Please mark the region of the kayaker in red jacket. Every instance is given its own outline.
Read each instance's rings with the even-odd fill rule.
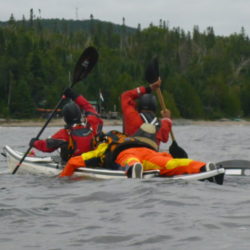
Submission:
[[[64,119],[66,123],[65,128],[61,129],[50,137],[44,140],[38,140],[35,138],[31,138],[30,145],[37,149],[44,152],[52,152],[59,148],[60,148],[61,157],[63,161],[67,161],[71,156],[76,156],[89,151],[93,149],[92,142],[93,138],[97,135],[102,132],[103,121],[98,115],[95,109],[84,97],[73,92],[71,88],[67,88],[64,93],[65,97],[71,98],[74,102],[70,102],[64,106],[62,111]],[[82,124],[82,114],[81,110],[85,113],[84,116],[85,121]]]
[[[63,170],[60,174],[59,177],[71,176],[77,168],[84,167],[102,167],[102,168],[122,170],[127,174],[128,178],[143,178],[143,171],[152,170],[159,170],[161,176],[171,176],[187,174],[193,174],[216,169],[216,165],[212,163],[207,163],[186,158],[182,159],[173,158],[169,153],[157,151],[157,145],[154,138],[156,134],[155,126],[144,123],[135,135],[136,136],[129,137],[122,133],[114,130],[106,133],[98,145],[95,150],[84,153],[80,156],[72,157],[67,163]],[[209,179],[207,180],[223,185],[224,173]]]
[[[147,87],[142,86],[135,89],[129,90],[124,92],[121,96],[121,104],[123,116],[123,129],[125,134],[129,136],[133,136],[138,130],[143,123],[149,123],[155,125],[157,129],[156,137],[156,141],[159,147],[160,142],[167,142],[169,137],[169,133],[172,126],[172,122],[170,118],[170,111],[166,110],[161,112],[163,118],[159,120],[156,116],[157,103],[155,96],[151,92],[160,87],[161,83],[160,77],[157,81],[151,84]]]

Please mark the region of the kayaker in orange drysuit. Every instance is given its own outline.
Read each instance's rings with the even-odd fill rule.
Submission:
[[[163,119],[158,119],[156,115],[157,104],[155,96],[151,92],[160,87],[161,83],[160,77],[157,81],[151,84],[147,87],[141,86],[131,90],[125,91],[121,96],[121,105],[123,117],[123,132],[129,136],[133,136],[138,130],[143,123],[148,123],[156,126],[157,131],[156,134],[156,142],[158,145],[162,142],[167,142],[169,137],[169,133],[172,126],[172,122],[170,118],[170,111],[167,109],[161,112]]]
[[[100,143],[95,150],[85,153],[80,156],[72,157],[67,163],[60,175],[60,177],[71,176],[78,167],[102,167],[110,169],[124,170],[127,174],[129,178],[142,178],[143,174],[143,171],[150,170],[160,170],[160,176],[171,176],[185,174],[192,174],[207,171],[215,168],[214,164],[197,161],[190,159],[177,159],[172,157],[169,153],[163,152],[158,152],[158,146],[155,141],[156,131],[155,126],[144,123],[133,137],[129,137],[117,131],[111,131],[105,135],[105,142]],[[222,185],[224,174],[219,177],[221,178],[215,177],[212,181]]]
[[[62,111],[64,119],[66,123],[65,128],[61,129],[50,137],[44,140],[37,140],[37,138],[32,138],[30,142],[31,146],[41,151],[46,152],[52,152],[59,148],[60,148],[61,152],[61,157],[63,161],[67,161],[71,156],[76,156],[94,149],[92,145],[92,141],[95,136],[98,136],[102,129],[103,123],[102,119],[98,116],[97,112],[93,106],[82,96],[75,93],[69,88],[64,91],[64,96],[71,99],[75,102],[72,101],[64,106]],[[82,123],[82,114],[81,109],[85,115],[85,121],[86,122]]]

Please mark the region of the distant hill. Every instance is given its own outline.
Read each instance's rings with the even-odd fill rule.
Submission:
[[[72,32],[82,31],[89,32],[91,31],[92,27],[96,27],[98,26],[101,30],[106,31],[112,29],[112,31],[116,32],[117,33],[134,33],[137,29],[123,25],[115,24],[110,22],[98,20],[99,19],[77,20],[55,19],[36,19],[32,20],[19,20],[14,22],[17,24],[30,26],[31,24],[35,26],[38,25],[46,29],[54,31],[63,32],[67,29]],[[9,21],[4,22],[0,21],[0,26],[7,26],[9,23]]]

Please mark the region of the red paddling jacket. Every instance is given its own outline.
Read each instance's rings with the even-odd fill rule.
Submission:
[[[46,152],[52,152],[61,147],[61,156],[64,161],[66,161],[72,156],[76,156],[88,151],[93,150],[92,143],[92,139],[102,131],[103,122],[92,105],[82,96],[78,96],[74,101],[81,109],[85,111],[86,119],[86,124],[78,124],[73,126],[73,127],[61,129],[49,138],[42,140],[38,140],[34,142],[33,147],[41,151]]]
[[[146,93],[150,93],[151,89],[142,86],[135,89],[129,90],[124,92],[121,96],[121,104],[123,115],[123,119],[124,133],[129,136],[133,136],[138,130],[143,123],[150,123],[154,125],[158,128],[156,135],[156,141],[158,145],[162,142],[167,142],[169,137],[169,133],[171,129],[172,125],[172,121],[168,118],[163,118],[159,121],[156,117],[152,117],[152,112],[150,117],[144,113],[139,113],[137,109],[137,105],[136,100],[144,94]]]

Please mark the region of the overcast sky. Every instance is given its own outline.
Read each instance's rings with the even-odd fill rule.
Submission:
[[[33,8],[35,16],[38,16],[40,10],[42,18],[53,18],[76,19],[82,20],[89,19],[91,13],[95,18],[104,21],[109,21],[120,25],[124,16],[126,26],[137,27],[139,22],[142,28],[148,27],[151,22],[155,25],[158,25],[160,19],[165,20],[168,24],[170,28],[179,27],[186,31],[192,31],[194,26],[198,25],[202,33],[207,27],[212,26],[216,35],[223,35],[227,36],[233,33],[240,33],[243,26],[247,35],[250,36],[250,0],[149,0],[59,0],[0,0],[0,21],[7,21],[12,13],[17,21],[22,19],[23,14],[28,20],[30,9]]]

